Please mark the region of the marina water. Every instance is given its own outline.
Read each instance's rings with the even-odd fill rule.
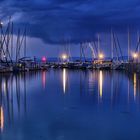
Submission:
[[[94,140],[92,139],[101,140],[119,140],[140,139],[140,132],[139,134],[140,126],[140,83],[139,76],[135,73],[130,75],[124,72],[115,71],[89,70],[74,70],[62,69],[52,70],[37,72],[20,73],[15,75],[11,74],[4,74],[0,76],[0,139],[3,140]]]

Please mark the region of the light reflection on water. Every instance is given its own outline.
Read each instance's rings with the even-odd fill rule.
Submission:
[[[67,74],[66,69],[63,69],[63,91],[64,95],[66,91],[67,77]]]
[[[43,71],[42,74],[42,83],[44,90],[46,86],[46,71]]]
[[[102,71],[84,71],[61,69],[63,70],[54,70],[28,73],[24,74],[24,73],[16,75],[9,74],[1,75],[0,80],[0,125],[1,135],[4,140],[9,140],[9,138],[14,136],[15,140],[21,139],[21,140],[30,138],[31,139],[38,139],[42,138],[47,139],[67,139],[65,140],[74,139],[91,139],[100,137],[105,135],[105,138],[110,139],[112,133],[121,137],[120,129],[126,129],[128,134],[130,130],[130,137],[137,134],[136,132],[140,129],[139,125],[140,119],[140,108],[139,104],[140,100],[140,81],[138,75],[135,73],[131,75],[122,72]],[[126,125],[127,121],[130,123],[129,126]],[[131,124],[132,119],[136,120]],[[15,131],[17,131],[17,136],[15,136]],[[96,131],[96,134],[93,133],[93,130]],[[98,129],[101,132],[97,132]],[[137,121],[137,125],[135,124]],[[133,132],[131,129],[133,128]]]
[[[99,85],[100,89],[99,87],[100,91],[99,93],[101,99],[102,98],[103,90],[103,72],[101,70],[99,73]]]
[[[134,73],[134,100],[136,100],[136,83],[137,85],[136,73]]]
[[[0,110],[0,123],[1,133],[3,131],[4,125],[4,116],[3,107],[1,107]]]

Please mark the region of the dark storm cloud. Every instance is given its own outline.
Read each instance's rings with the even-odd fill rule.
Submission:
[[[12,15],[14,20],[16,24],[21,25],[28,24],[30,31],[29,35],[33,37],[37,37],[42,39],[46,42],[53,43],[58,43],[62,42],[66,40],[70,40],[73,42],[77,42],[86,41],[90,40],[95,39],[95,34],[98,32],[108,32],[112,26],[119,31],[128,26],[128,25],[134,27],[139,27],[140,21],[140,14],[139,16],[140,8],[140,0],[68,0],[12,0],[0,0],[0,14],[2,19],[9,15]]]

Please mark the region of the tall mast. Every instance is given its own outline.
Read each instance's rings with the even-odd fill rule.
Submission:
[[[68,47],[68,54],[69,60],[70,62],[71,54],[71,50],[70,46],[71,48],[70,43],[70,39],[69,41],[68,44],[69,42]]]
[[[11,24],[11,58],[13,61],[13,21]]]
[[[137,49],[138,53],[137,51],[138,55],[138,62],[140,62],[140,56],[139,52],[140,54],[140,49],[139,45],[140,41],[140,37],[139,30],[137,31],[137,35],[138,47],[138,51]]]
[[[27,32],[26,31],[27,31],[25,27],[25,33],[24,44],[24,57],[26,57],[26,47],[27,49],[26,42],[26,36]]]
[[[80,43],[80,62],[82,62],[82,43]]]
[[[98,57],[100,53],[100,34],[98,34]]]
[[[113,61],[114,53],[114,45],[113,36],[113,32],[111,27],[111,57]]]
[[[2,35],[2,31],[3,25],[1,21],[0,22],[0,57],[1,61],[3,57],[2,56],[2,46],[3,48],[2,43],[3,45],[2,41],[3,43]]]
[[[130,59],[130,30],[128,26],[128,63]]]
[[[140,38],[139,29],[137,32],[137,41],[139,44]],[[138,44],[138,46],[138,54],[140,49],[139,46]]]

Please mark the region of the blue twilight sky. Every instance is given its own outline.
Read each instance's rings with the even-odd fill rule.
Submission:
[[[6,20],[8,16],[12,16],[15,24],[19,26],[28,25],[28,54],[33,56],[34,55],[43,56],[41,55],[46,55],[50,57],[58,55],[67,43],[65,42],[70,42],[71,48],[71,53],[74,57],[79,55],[79,42],[97,40],[97,34],[100,33],[101,35],[101,47],[102,51],[108,55],[110,54],[110,28],[112,27],[117,34],[123,51],[124,55],[126,55],[127,43],[127,31],[128,25],[130,28],[132,40],[131,45],[133,51],[136,46],[137,40],[137,32],[140,28],[140,0],[0,0],[0,16],[2,20]],[[86,55],[90,55],[88,51]]]

